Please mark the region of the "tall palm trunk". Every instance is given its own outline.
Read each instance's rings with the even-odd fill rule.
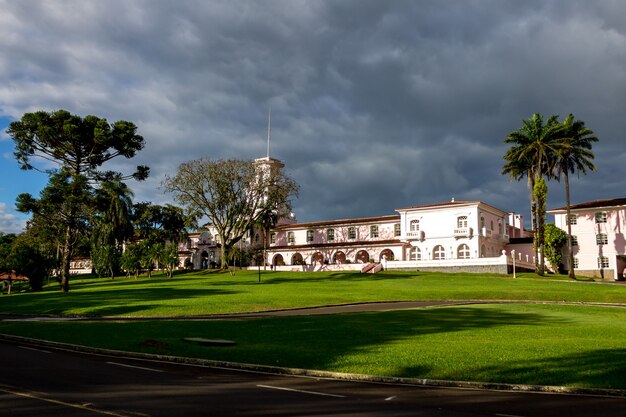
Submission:
[[[576,279],[574,268],[574,258],[573,253],[571,232],[570,209],[570,190],[569,185],[568,170],[563,170],[564,178],[566,198],[566,213],[567,235],[568,259],[569,268],[568,275],[570,279]]]

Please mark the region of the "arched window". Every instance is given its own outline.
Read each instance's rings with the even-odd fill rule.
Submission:
[[[416,232],[420,230],[419,220],[411,220],[410,225],[410,231],[412,232]]]
[[[460,259],[469,259],[470,257],[470,250],[468,245],[466,244],[460,244],[457,250],[457,258]]]
[[[501,235],[503,234],[503,225],[501,220],[499,220],[498,225],[498,234]]]
[[[436,260],[444,260],[446,257],[445,250],[443,246],[442,245],[438,245],[433,248],[433,259]]]
[[[482,245],[481,246],[481,252],[480,256],[481,258],[486,257],[486,248],[484,244]]]
[[[410,261],[417,261],[421,260],[421,252],[419,248],[417,247],[411,247],[408,251],[408,257]]]
[[[458,217],[457,218],[457,228],[461,229],[462,228],[467,228],[467,216],[460,216]]]

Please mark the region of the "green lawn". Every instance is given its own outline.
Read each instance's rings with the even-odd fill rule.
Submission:
[[[24,293],[0,297],[0,313],[106,316],[178,316],[255,311],[374,301],[405,300],[522,300],[618,303],[626,301],[626,286],[541,278],[529,274],[516,278],[496,275],[389,272],[374,275],[349,272],[329,273],[299,273],[263,272],[260,285],[256,271],[240,271],[234,276],[221,272],[195,272],[178,275],[171,279],[163,277],[133,279],[123,277],[114,279],[75,279],[71,284],[71,290],[68,294],[59,293],[57,284],[51,284],[41,293]]]
[[[0,332],[106,348],[250,363],[379,375],[440,379],[626,389],[626,308],[532,304],[528,305],[478,305],[322,316],[272,318],[237,320],[201,321],[73,322],[10,322],[0,324]],[[233,347],[204,347],[182,341],[183,337],[201,337],[234,340],[238,344]]]
[[[100,347],[241,362],[389,376],[626,389],[626,308],[604,306],[521,304],[486,304],[408,310],[319,316],[207,321],[61,322],[0,322],[0,332]],[[268,310],[330,304],[393,300],[498,300],[626,303],[626,286],[570,281],[561,277],[539,278],[529,273],[517,278],[492,275],[387,272],[375,275],[352,273],[279,273],[266,271],[260,284],[256,272],[220,273],[197,272],[178,275],[172,279],[157,278],[75,279],[70,292],[62,295],[54,285],[39,293],[23,293],[0,297],[0,313],[127,316],[189,315]],[[235,340],[237,346],[216,348],[198,346],[182,341],[185,336]]]

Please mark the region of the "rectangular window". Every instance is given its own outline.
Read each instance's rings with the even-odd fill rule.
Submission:
[[[566,220],[566,224],[572,225],[576,225],[577,223],[577,218],[576,214],[570,214],[568,218]]]
[[[573,235],[571,237],[571,242],[572,246],[578,246],[578,241],[577,236]]]
[[[327,229],[327,241],[330,242],[334,242],[335,238],[335,233],[334,229]]]
[[[598,258],[598,268],[605,268],[609,267],[609,258],[605,256],[601,256],[599,257]]]
[[[354,227],[349,227],[348,230],[348,239],[354,240],[355,238],[356,240],[356,228]]]
[[[578,258],[575,257],[574,260],[573,265],[574,269],[578,269],[579,267],[579,262]]]
[[[394,236],[397,237],[401,235],[401,228],[400,224],[395,224],[394,227]]]
[[[597,245],[604,245],[608,244],[608,239],[607,235],[603,233],[600,233],[596,235],[596,241]]]
[[[275,244],[276,242],[276,233],[274,232],[270,234],[270,242],[271,244]]]
[[[468,220],[467,221],[467,216],[459,216],[457,219],[457,228],[461,229],[462,228],[467,228]],[[492,224],[492,228],[493,230],[493,226]]]
[[[596,224],[601,223],[606,223],[607,221],[607,213],[605,212],[596,212],[595,215],[595,222]]]
[[[307,243],[310,243],[314,241],[314,231],[312,230],[307,230]]]
[[[374,225],[370,227],[370,237],[373,238],[378,238],[379,236],[379,229],[377,225]]]
[[[295,243],[295,237],[294,232],[288,232],[288,243],[291,244]]]

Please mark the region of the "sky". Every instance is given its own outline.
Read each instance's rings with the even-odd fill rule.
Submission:
[[[13,156],[13,140],[5,133],[7,125],[29,111],[65,109],[82,117],[92,114],[112,122],[125,119],[136,124],[146,146],[133,160],[117,159],[109,167],[130,174],[139,163],[151,166],[151,176],[145,183],[130,182],[136,202],[173,203],[172,197],[160,187],[165,175],[174,175],[179,164],[202,157],[252,159],[266,156],[268,110],[271,106],[271,157],[284,161],[286,173],[300,184],[300,196],[293,200],[293,210],[300,222],[394,214],[396,208],[450,201],[479,200],[499,208],[528,215],[528,185],[501,175],[506,136],[534,113],[564,117],[570,113],[584,121],[600,140],[593,147],[597,172],[571,178],[572,203],[625,196],[626,160],[626,1],[612,0],[475,0],[389,1],[367,0],[305,1],[77,0],[0,0],[0,233],[21,232],[28,216],[15,211],[15,197],[22,192],[37,196],[47,182],[46,174],[20,170]],[[549,182],[548,208],[565,205],[563,183]]]

